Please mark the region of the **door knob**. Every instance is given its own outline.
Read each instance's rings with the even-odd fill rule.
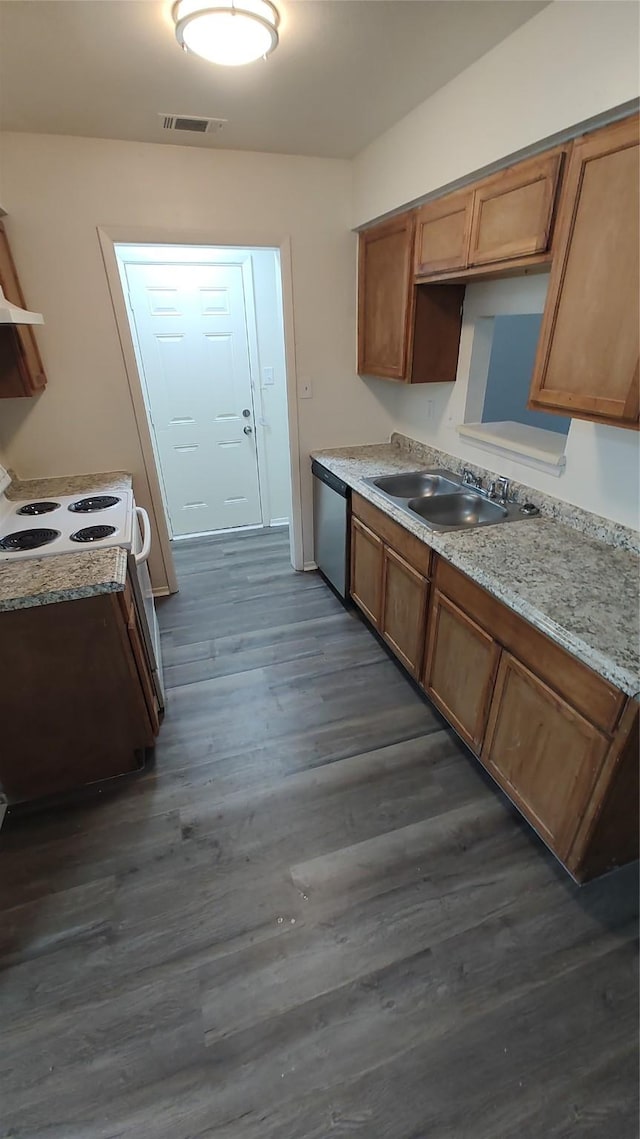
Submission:
[[[249,435],[253,433],[253,429],[250,425],[245,425],[243,429],[245,435]]]

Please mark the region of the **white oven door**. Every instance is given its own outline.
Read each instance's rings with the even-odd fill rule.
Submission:
[[[135,577],[137,582],[138,606],[142,605],[142,612],[145,639],[157,690],[162,706],[164,706],[164,692],[159,628],[148,566],[148,558],[151,546],[151,529],[148,514],[142,507],[135,506],[133,545],[133,559],[135,566]]]

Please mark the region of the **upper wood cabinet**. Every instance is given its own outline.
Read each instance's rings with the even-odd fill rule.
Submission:
[[[486,767],[561,859],[566,858],[594,787],[608,748],[608,739],[519,662],[505,652],[501,660],[482,759]]]
[[[473,190],[465,190],[460,192],[449,194],[428,203],[418,209],[416,217],[415,276],[425,276],[465,268],[468,262],[469,239],[473,204]]]
[[[413,318],[412,258],[415,220],[413,213],[407,213],[366,231],[359,236],[359,256],[358,371],[365,374],[379,375],[401,380],[407,377],[411,325]]]
[[[577,139],[569,161],[557,227],[558,235],[531,388],[530,407],[633,428],[638,422],[639,300],[639,248],[640,184],[638,115]]]
[[[407,213],[360,233],[359,245],[358,308],[358,373],[409,383],[448,382],[455,380],[461,327],[461,312],[464,288],[458,284],[435,288],[415,285],[413,279],[413,254],[415,230],[415,214]]]
[[[555,202],[563,151],[553,151],[502,171],[481,183],[474,190],[468,265],[476,266],[518,258],[547,251],[550,243]]]
[[[46,385],[46,377],[32,325],[0,325],[0,398],[30,397],[42,391]],[[28,308],[22,292],[8,242],[4,225],[0,221],[0,284],[8,300],[23,308]]]
[[[417,279],[440,278],[454,276],[463,279],[507,269],[512,260],[526,268],[529,259],[545,260],[551,243],[556,201],[565,149],[557,149],[530,160],[521,162],[461,191],[452,193],[425,204],[416,211],[416,230],[414,272]]]

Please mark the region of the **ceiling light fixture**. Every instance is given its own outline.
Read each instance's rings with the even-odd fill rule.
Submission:
[[[172,9],[177,40],[185,51],[190,51],[213,63],[229,66],[243,65],[269,55],[278,44],[279,12],[269,0],[202,0],[177,0]]]

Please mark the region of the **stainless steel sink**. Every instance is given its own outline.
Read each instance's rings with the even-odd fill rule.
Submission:
[[[444,494],[449,494],[458,490],[460,486],[460,480],[452,472],[426,471],[419,471],[385,476],[369,480],[373,485],[390,496],[407,500]]]
[[[434,469],[380,476],[363,480],[414,520],[418,517],[429,529],[441,532],[470,529],[505,522],[524,520],[538,513],[535,508],[523,507],[508,498],[508,482],[499,479],[487,490],[477,485],[471,471],[465,471],[465,480],[449,470]],[[498,493],[503,485],[505,494]]]
[[[408,502],[408,509],[430,523],[448,527],[474,527],[485,524],[503,521],[509,516],[507,507],[489,500],[478,493],[460,490],[458,493],[448,494],[432,498],[414,498]]]

